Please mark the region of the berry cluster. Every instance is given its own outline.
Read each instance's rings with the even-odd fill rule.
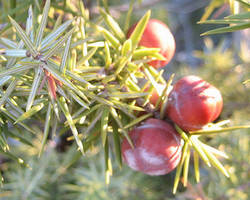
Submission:
[[[223,102],[221,94],[219,90],[207,82],[196,76],[191,75],[180,79],[173,87],[170,94],[168,90],[164,95],[167,100],[164,112],[164,119],[150,118],[137,127],[130,131],[129,135],[133,143],[134,147],[132,147],[126,139],[123,140],[122,147],[122,155],[125,162],[130,167],[135,170],[151,175],[162,175],[168,173],[176,168],[181,159],[183,142],[181,136],[175,129],[173,125],[174,124],[178,125],[181,129],[187,132],[201,129],[209,123],[215,120],[220,114],[222,110]],[[150,19],[143,34],[139,45],[147,47],[160,48],[160,52],[166,59],[165,61],[155,60],[148,63],[155,68],[163,67],[165,65],[172,59],[175,49],[175,41],[173,36],[167,26],[158,20]],[[155,106],[161,95],[154,89],[149,100],[151,104]],[[136,25],[135,23],[129,30],[127,36],[129,37],[133,31]],[[164,91],[165,86],[163,85],[159,85],[159,91]],[[159,107],[163,106],[162,102]]]

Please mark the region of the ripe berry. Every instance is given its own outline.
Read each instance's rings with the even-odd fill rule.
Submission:
[[[181,137],[170,124],[161,120],[151,118],[151,119],[146,120],[144,124],[140,126],[135,128],[131,131],[130,131],[129,135],[134,145],[134,148],[131,147],[126,139],[123,140],[122,145],[122,154],[124,162],[130,167],[136,171],[140,171],[146,174],[151,175],[163,175],[168,173],[174,169],[178,164],[180,160],[181,156]]]
[[[201,129],[205,125],[210,122],[214,121],[220,114],[222,110],[223,104],[223,100],[220,91],[216,88],[210,84],[199,77],[190,75],[192,76],[187,76],[179,80],[174,86],[169,96],[169,100],[166,112],[167,116],[185,131],[191,131]]]
[[[159,60],[155,60],[148,63],[149,64],[156,68],[164,67],[167,63],[168,64],[174,55],[175,51],[175,40],[167,25],[160,21],[155,19],[150,19],[146,27],[139,43],[139,45],[150,48],[160,48],[160,53],[167,59],[163,61]],[[137,24],[135,24],[128,30],[127,37],[128,38],[129,38],[135,28]]]
[[[149,102],[155,106],[164,89],[165,87],[166,86],[162,84],[158,84],[157,87],[158,92],[157,92],[155,88],[153,88],[153,90],[150,96],[149,101]],[[149,88],[148,86],[147,88],[143,91],[148,92]],[[159,92],[159,95],[158,93]]]
[[[153,90],[152,94],[150,96],[150,100],[149,98],[150,103],[154,105],[155,106],[158,100],[162,94],[166,86],[167,85],[161,84],[157,84],[157,88],[158,92],[157,92],[155,88]],[[165,95],[168,95],[172,88],[171,85],[166,92]],[[146,91],[149,89],[147,88],[145,91]],[[158,93],[159,92],[159,95]]]

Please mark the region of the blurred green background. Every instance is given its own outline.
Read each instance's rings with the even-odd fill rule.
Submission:
[[[245,200],[250,199],[250,180],[249,129],[230,133],[225,133],[206,138],[207,142],[212,146],[226,152],[229,156],[229,160],[222,160],[231,177],[227,178],[214,169],[210,169],[201,163],[201,182],[197,184],[194,179],[193,166],[190,167],[188,188],[180,186],[176,195],[172,195],[172,189],[175,171],[165,176],[152,177],[133,171],[125,166],[120,170],[113,158],[113,174],[109,185],[105,184],[104,162],[102,148],[95,146],[85,158],[75,151],[76,147],[66,142],[63,136],[54,141],[50,141],[44,154],[40,159],[38,155],[42,137],[32,138],[32,143],[36,144],[35,148],[13,141],[9,141],[13,144],[12,151],[21,156],[29,165],[32,169],[20,166],[19,164],[0,155],[0,169],[5,179],[4,183],[0,191],[0,200],[19,199],[24,200],[29,199],[33,200],[44,199],[59,200],[80,199],[92,200],[101,199],[129,199],[162,200],[171,199],[222,200],[226,199]],[[196,24],[201,18],[210,2],[206,0],[154,0],[136,1],[131,20],[131,24],[137,21],[148,9],[152,9],[152,18],[157,18],[168,24],[176,40],[176,53],[174,59],[165,68],[164,74],[166,78],[175,73],[175,81],[184,75],[195,74],[200,76],[221,90],[224,100],[224,108],[219,120],[230,119],[230,125],[250,124],[250,83],[242,83],[250,77],[250,29],[231,33],[201,37],[200,34],[204,32],[220,26],[216,25],[202,25]],[[101,5],[109,4],[111,14],[124,28],[124,23],[129,4],[128,0],[111,0],[107,1],[100,1]],[[11,6],[6,8],[5,12],[16,18],[19,22],[25,19],[28,6],[31,2],[36,10],[37,4],[42,5],[40,1],[30,1],[16,1],[17,5],[22,5],[22,9],[13,11]],[[210,18],[221,18],[230,14],[229,6],[222,1],[216,1],[220,4],[212,13]],[[90,9],[90,16],[95,19],[98,13],[96,1],[89,0],[84,2],[86,7]],[[51,5],[56,8],[66,2],[65,13],[69,14],[74,1],[64,1],[54,0]],[[7,16],[2,11],[0,24],[1,28],[8,22]],[[6,6],[1,0],[0,7]],[[39,127],[35,127],[39,133]],[[52,24],[54,19],[50,19]]]

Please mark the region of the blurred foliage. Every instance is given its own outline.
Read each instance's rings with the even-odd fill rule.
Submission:
[[[82,157],[76,150],[75,144],[69,147],[64,137],[56,137],[53,141],[49,140],[44,153],[39,159],[38,155],[41,149],[42,133],[39,127],[33,128],[41,133],[37,138],[31,137],[23,130],[25,137],[33,146],[21,143],[14,140],[9,141],[14,145],[12,152],[22,157],[29,167],[24,167],[12,160],[0,156],[0,168],[5,179],[3,186],[0,191],[0,199],[6,200],[47,199],[63,200],[72,199],[85,199],[89,200],[102,199],[137,199],[156,200],[175,199],[179,200],[192,199],[220,200],[235,199],[248,200],[250,195],[249,187],[250,179],[249,130],[236,131],[230,134],[226,133],[205,138],[209,144],[228,154],[229,159],[223,161],[231,176],[227,178],[215,170],[211,170],[201,163],[201,183],[195,184],[193,166],[191,165],[190,181],[187,189],[181,188],[175,196],[171,194],[175,171],[165,176],[151,177],[132,171],[126,167],[119,169],[118,163],[113,163],[113,174],[109,185],[105,185],[105,175],[104,156],[102,150],[93,146],[92,153]],[[215,43],[211,37],[203,37],[204,46],[191,54],[199,60],[199,66],[194,67],[182,62],[176,61],[172,62],[170,66],[166,67],[166,77],[173,71],[176,75],[175,80],[184,75],[195,74],[200,76],[221,90],[224,100],[224,109],[220,120],[231,118],[231,125],[250,123],[250,83],[243,84],[250,76],[249,50],[244,47],[244,40],[239,49],[230,42],[228,46],[228,37],[221,39],[219,43]],[[25,20],[28,6],[31,2],[34,6],[34,12],[39,12],[41,6],[38,1],[16,1],[18,13],[13,17],[20,22]],[[171,20],[171,16],[161,8],[159,13],[153,10],[153,16],[171,24],[175,30],[178,26],[176,19]],[[202,19],[207,19],[214,10],[223,6],[225,1],[212,0]],[[61,12],[74,13],[74,8],[62,5],[70,1],[52,1],[52,5],[57,5]],[[11,9],[11,5],[2,0],[0,8],[12,16],[16,11]],[[107,2],[112,6],[126,5],[127,1],[103,1],[99,3],[104,6]],[[126,17],[123,12],[119,12],[119,21],[123,21]],[[7,14],[3,14],[0,23],[7,21]],[[230,4],[234,12],[236,4],[242,1],[234,1],[235,4]],[[159,1],[157,5],[165,5],[165,1]],[[132,18],[132,22],[137,21],[137,16]],[[114,156],[111,152],[110,157],[114,160]],[[229,40],[234,41],[231,34]],[[49,21],[53,20],[50,15]],[[144,3],[138,1],[140,5]]]

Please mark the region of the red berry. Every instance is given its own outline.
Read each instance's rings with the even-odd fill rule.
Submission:
[[[187,76],[181,79],[174,85],[173,89],[170,94],[167,108],[166,113],[172,121],[173,121],[185,131],[191,131],[201,129],[205,125],[210,122],[214,121],[220,114],[222,110],[223,104],[223,100],[220,91],[216,88],[210,84],[199,77],[190,75],[192,76]]]
[[[136,171],[140,171],[146,174],[151,175],[163,175],[168,173],[174,169],[178,164],[180,160],[181,156],[181,137],[170,124],[161,120],[151,118],[151,119],[146,120],[144,124],[130,131],[129,135],[134,145],[134,148],[131,147],[126,139],[123,140],[122,145],[122,154],[124,162],[130,167]]]
[[[175,51],[175,40],[167,25],[160,21],[155,19],[150,19],[147,25],[139,43],[139,45],[144,46],[150,48],[160,48],[160,52],[166,59],[165,61],[157,60],[152,61],[147,64],[149,64],[156,68],[164,67],[167,63],[168,64],[174,55]],[[128,30],[127,37],[128,38],[129,38],[135,28],[137,24],[135,24]]]
[[[165,87],[166,86],[162,84],[158,84],[157,87],[158,92],[157,92],[155,88],[153,88],[153,90],[151,94],[149,99],[150,103],[154,105],[155,106],[159,98],[162,94],[163,91]],[[148,86],[145,90],[145,92],[148,92],[149,87]],[[158,93],[159,92],[159,95]]]
[[[158,100],[162,94],[166,86],[167,85],[161,84],[157,84],[157,88],[158,92],[157,92],[155,88],[154,88],[149,100],[151,104],[153,104],[155,106]],[[168,95],[172,89],[172,86],[169,86],[169,87],[164,95]],[[146,91],[149,89],[147,88],[145,91]],[[159,94],[157,93],[159,92]]]

